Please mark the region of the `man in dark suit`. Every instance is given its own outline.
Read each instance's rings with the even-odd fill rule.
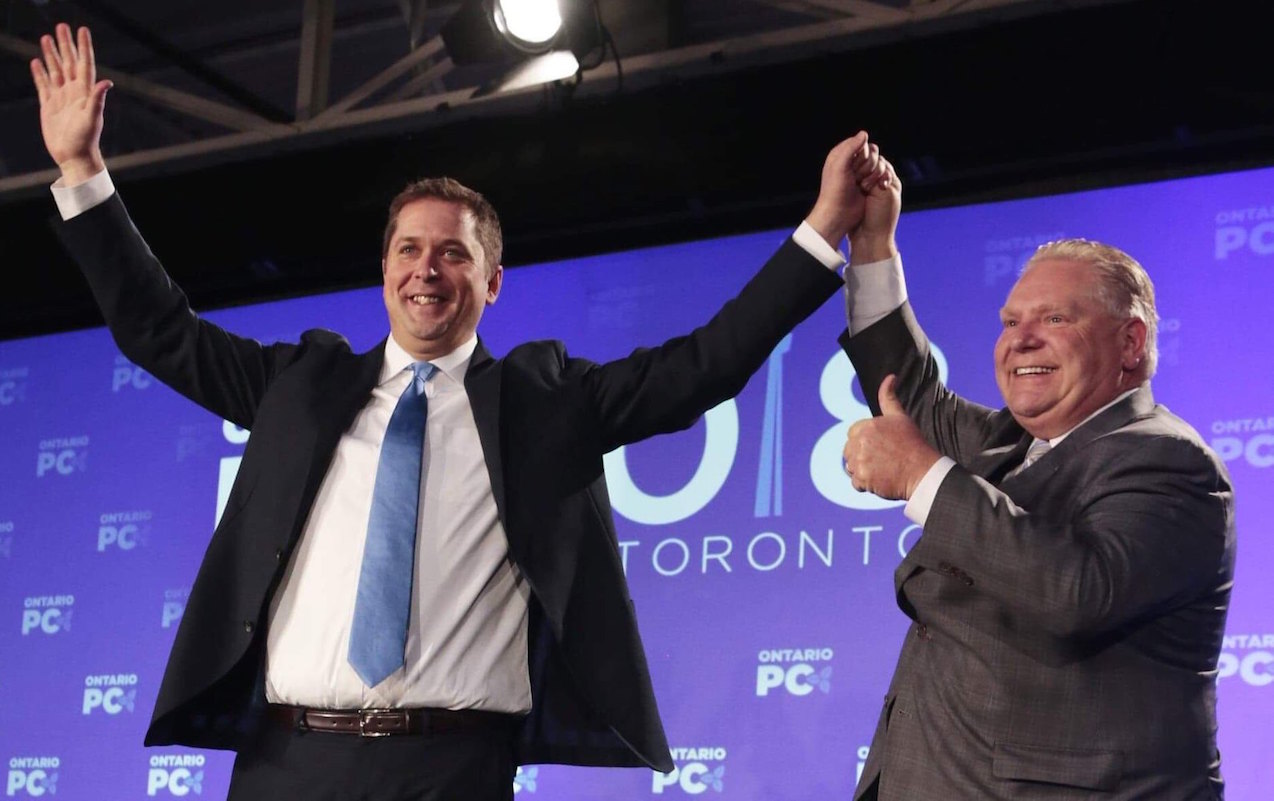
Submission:
[[[924,532],[894,574],[898,605],[912,619],[855,798],[906,799],[1218,799],[1223,792],[1216,745],[1215,678],[1233,572],[1235,539],[1231,485],[1222,463],[1190,426],[1153,401],[1149,383],[1156,364],[1154,288],[1142,267],[1122,250],[1082,239],[1043,245],[1029,262],[1001,310],[1002,331],[995,349],[995,372],[1007,408],[996,411],[965,400],[943,387],[926,337],[912,315],[894,237],[902,190],[886,161],[887,178],[870,191],[863,223],[851,236],[852,264],[846,275],[850,330],[841,339],[877,416],[851,427],[844,462],[855,488],[907,502],[905,512]]]
[[[213,535],[178,632],[145,741],[237,750],[231,798],[499,799],[511,797],[514,765],[527,762],[672,768],[625,580],[605,487],[601,456],[619,445],[688,426],[704,411],[738,392],[781,339],[842,285],[833,269],[810,255],[808,241],[837,243],[865,208],[860,186],[884,175],[861,133],[830,152],[818,201],[804,224],[730,304],[689,335],[604,365],[569,357],[560,342],[529,342],[496,360],[475,336],[479,319],[502,289],[500,223],[485,198],[449,179],[418,181],[393,201],[381,265],[391,336],[371,352],[356,355],[336,333],[309,330],[298,343],[266,345],[231,334],[197,317],[135,229],[112,186],[98,146],[108,82],[96,80],[91,39],[64,26],[42,41],[43,59],[32,61],[46,146],[63,173],[53,190],[63,219],[58,232],[84,272],[113,335],[125,354],[178,392],[252,432],[221,522]],[[408,584],[397,625],[363,626],[363,610],[399,592],[385,571],[406,563]],[[382,539],[377,518],[405,508],[411,513],[407,551]],[[387,459],[409,431],[410,471]],[[395,636],[391,662],[382,661],[384,643]]]

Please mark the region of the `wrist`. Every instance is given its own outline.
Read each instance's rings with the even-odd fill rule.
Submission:
[[[853,265],[877,262],[897,257],[899,253],[893,234],[881,236],[870,235],[850,237],[850,264]]]
[[[99,152],[86,156],[67,159],[58,163],[62,178],[63,185],[69,187],[83,183],[99,173],[105,170],[104,161]]]
[[[839,249],[841,243],[845,238],[848,232],[841,222],[841,215],[825,211],[816,205],[806,217],[805,222],[826,241],[831,248]]]

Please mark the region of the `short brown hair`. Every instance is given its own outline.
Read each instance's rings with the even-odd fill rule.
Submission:
[[[1116,319],[1139,319],[1146,326],[1145,360],[1146,378],[1153,377],[1157,367],[1157,326],[1159,317],[1156,310],[1154,287],[1149,275],[1136,259],[1122,250],[1099,242],[1083,239],[1064,239],[1041,245],[1031,257],[1022,272],[1027,272],[1035,262],[1047,259],[1062,259],[1091,265],[1097,272],[1099,279],[1098,299]]]
[[[492,204],[480,193],[449,177],[419,179],[409,184],[390,202],[388,220],[383,236],[382,259],[387,256],[389,245],[395,233],[398,216],[404,206],[414,201],[429,198],[435,198],[460,204],[473,214],[477,235],[487,261],[486,269],[488,278],[502,261],[502,231],[498,216]]]

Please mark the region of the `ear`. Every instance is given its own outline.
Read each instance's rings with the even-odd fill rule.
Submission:
[[[503,269],[502,265],[497,265],[487,281],[487,286],[486,305],[492,305],[496,302],[502,286]]]
[[[381,266],[382,264],[382,276],[384,277],[387,273],[387,260],[382,256]]]
[[[1147,331],[1146,324],[1142,320],[1134,318],[1125,321],[1120,331],[1121,353],[1121,361],[1123,369],[1127,372],[1134,372],[1145,364]]]

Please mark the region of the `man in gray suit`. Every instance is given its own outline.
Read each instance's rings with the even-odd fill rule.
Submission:
[[[1223,788],[1216,745],[1215,679],[1233,573],[1235,540],[1232,491],[1225,468],[1192,428],[1152,399],[1156,319],[1152,284],[1141,266],[1122,250],[1081,239],[1043,245],[1029,262],[1001,310],[1002,330],[994,354],[996,377],[1007,407],[997,411],[966,400],[942,386],[930,347],[909,306],[894,235],[902,194],[891,168],[869,195],[867,215],[851,236],[852,265],[846,276],[849,331],[841,338],[876,416],[851,427],[844,462],[855,488],[907,502],[905,512],[924,532],[894,574],[898,604],[912,620],[855,797],[887,799],[1220,799]]]

